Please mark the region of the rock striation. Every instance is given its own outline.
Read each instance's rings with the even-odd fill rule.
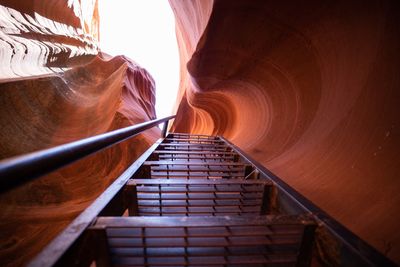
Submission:
[[[97,54],[99,33],[98,29],[99,21],[97,6],[97,0],[46,1],[34,0],[19,1],[11,0],[4,0],[0,5],[0,42],[1,48],[0,59],[2,63],[0,67],[0,80],[11,80],[26,77],[38,76],[61,72],[79,64]]]
[[[400,118],[398,108],[400,104],[400,54],[399,1],[319,1],[301,2],[226,0],[204,1],[189,1],[169,0],[177,20],[177,37],[180,49],[181,63],[181,81],[178,102],[176,106],[177,116],[172,131],[222,135],[239,146],[328,213],[387,256],[400,263],[400,234],[397,230],[400,211],[400,182],[398,178],[400,173]]]
[[[123,56],[111,57],[99,51],[98,44],[98,31],[97,0],[75,1],[6,1],[1,2],[0,35],[1,48],[0,86],[0,159],[46,148],[135,124],[155,118],[155,83],[150,74],[130,59]],[[75,163],[0,196],[0,262],[2,266],[22,266],[37,253],[102,192],[139,156],[160,136],[160,131],[155,128],[138,136]]]

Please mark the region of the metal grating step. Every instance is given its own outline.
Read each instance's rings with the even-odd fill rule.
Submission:
[[[148,161],[144,162],[141,168],[134,178],[184,178],[188,179],[195,178],[202,178],[207,179],[216,178],[245,178],[254,169],[251,165],[238,162],[220,161],[209,161],[205,162],[197,161],[163,161]]]
[[[208,139],[190,138],[167,138],[165,139],[164,139],[163,143],[174,144],[184,143],[193,144],[224,144],[224,141],[217,139]]]
[[[137,179],[128,181],[126,188],[126,198],[129,203],[129,216],[193,216],[226,215],[257,215],[270,213],[271,207],[272,183],[262,180],[252,180],[232,179],[228,180],[182,179]]]
[[[167,147],[171,146],[172,147],[183,148],[187,147],[192,148],[203,148],[205,149],[214,147],[215,148],[224,148],[228,149],[230,147],[223,143],[214,144],[210,143],[205,144],[199,143],[190,143],[184,142],[186,143],[175,143],[177,144],[171,143],[162,143],[158,146],[163,147]]]
[[[163,155],[159,155],[157,159],[160,160],[180,161],[191,161],[206,162],[204,163],[211,162],[217,162],[234,161],[236,157],[232,156],[227,156],[223,157],[219,156],[215,156],[195,155],[181,155],[165,154]]]
[[[157,148],[160,150],[184,151],[186,152],[193,151],[210,151],[211,153],[226,152],[232,152],[232,149],[229,147],[221,145],[217,145],[191,144],[159,144],[161,145]]]
[[[166,137],[168,138],[185,139],[189,138],[194,139],[198,139],[205,140],[203,139],[210,140],[221,140],[216,136],[202,135],[194,134],[176,133],[171,133]]]
[[[166,150],[158,150],[154,151],[151,157],[151,160],[168,160],[172,161],[179,160],[196,161],[200,161],[205,162],[210,161],[225,162],[223,161],[238,162],[239,160],[239,155],[233,152],[224,152],[202,151],[188,151]]]
[[[103,262],[109,261],[112,266],[266,266],[301,266],[303,261],[308,261],[311,256],[311,245],[316,225],[311,219],[288,216],[261,216],[249,217],[227,216],[215,216],[211,217],[99,217],[94,225],[88,229],[96,235],[107,237],[97,246],[102,246],[106,250],[110,252],[110,256],[104,255],[99,255]]]
[[[226,152],[228,151],[219,152],[206,150],[198,151],[186,151],[168,150],[156,150],[152,153],[159,154],[178,154],[197,155],[237,155],[237,153],[233,152]]]

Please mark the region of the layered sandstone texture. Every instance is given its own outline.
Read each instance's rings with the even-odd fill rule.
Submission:
[[[236,144],[333,217],[387,256],[400,264],[400,234],[398,230],[400,214],[400,89],[400,6],[398,1],[286,1],[242,0],[188,1],[170,0],[177,22],[177,34],[181,59],[181,80],[177,116],[172,131],[222,135]]]
[[[98,51],[98,30],[97,1],[42,1],[1,1],[0,56],[1,60],[0,73],[0,159],[6,158],[69,142],[145,121],[155,118],[155,84],[148,72],[126,57],[120,56],[112,58]],[[132,139],[100,152],[0,196],[0,266],[22,266],[37,253],[58,233],[99,195],[120,174],[159,137],[160,131],[154,128]]]
[[[99,21],[97,6],[97,0],[72,0],[68,1],[46,0],[26,0],[22,1],[12,0],[1,0],[0,5],[0,41],[1,49],[0,58],[1,62],[0,69],[0,81],[10,80],[22,77],[30,77],[62,72],[85,61],[89,57],[97,54],[98,49]]]

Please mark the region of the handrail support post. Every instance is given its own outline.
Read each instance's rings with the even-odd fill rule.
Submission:
[[[164,122],[162,132],[162,138],[165,138],[167,135],[169,120],[168,120]]]

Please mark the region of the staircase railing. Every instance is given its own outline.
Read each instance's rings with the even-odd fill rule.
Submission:
[[[149,121],[87,138],[54,147],[7,159],[0,161],[0,193],[8,191],[16,187],[62,167],[72,163],[87,156],[97,152],[133,137],[159,124],[164,123],[164,128],[162,132],[164,138],[169,120],[174,119],[176,115]]]

